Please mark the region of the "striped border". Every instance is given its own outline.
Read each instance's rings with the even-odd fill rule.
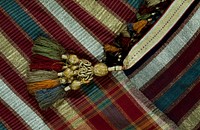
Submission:
[[[154,26],[136,45],[131,49],[127,57],[125,58],[124,63],[125,68],[128,69],[130,68],[136,63],[148,52],[156,45],[159,43],[159,42],[167,33],[175,24],[181,17],[188,8],[194,1],[195,0],[175,0],[168,9],[165,13]]]
[[[188,42],[196,32],[200,26],[197,21],[200,23],[199,19],[200,9],[198,9],[198,10],[195,14],[183,28],[172,40],[156,57],[141,70],[131,78],[131,80],[135,86],[135,87],[139,89],[141,88],[150,80],[162,69],[170,62],[183,47],[187,45]],[[170,52],[173,54],[169,55],[165,55],[168,53],[166,52]],[[190,31],[190,33],[186,33],[184,32],[188,32],[189,29]],[[171,48],[173,48],[173,53],[171,50]],[[161,62],[163,64],[158,64]],[[145,77],[143,78],[140,77]],[[178,41],[180,42],[177,42]]]

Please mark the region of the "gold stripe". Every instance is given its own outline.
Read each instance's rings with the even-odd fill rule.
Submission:
[[[0,53],[2,53],[10,63],[12,63],[13,66],[18,70],[21,75],[21,76],[25,77],[26,76],[26,72],[28,68],[28,63],[26,59],[22,56],[20,52],[18,52],[18,50],[8,41],[4,35],[0,32],[0,42],[1,40],[0,47]]]
[[[196,125],[198,125],[200,122],[200,117],[199,119],[200,115],[200,103],[197,108],[191,112],[191,113],[180,125],[180,129],[189,130],[190,130],[194,129]]]
[[[118,30],[122,27],[123,23],[122,21],[121,21],[112,14],[97,2],[94,0],[73,0],[81,6],[86,10],[89,11],[87,12],[93,16],[104,25],[109,28],[112,32],[116,33],[120,31]]]
[[[25,78],[26,74],[26,72],[28,69],[28,62],[19,52],[9,41],[0,31],[0,42],[1,40],[0,47],[0,53],[2,53],[5,57],[11,63],[21,76],[23,78]],[[54,104],[54,108],[68,121],[70,122],[72,127],[75,129],[82,126],[83,124],[88,130],[92,130],[91,129],[85,121],[79,116],[77,112],[73,110],[73,108],[69,105],[67,101],[63,100],[61,104],[59,101],[59,105],[55,105],[56,103]]]
[[[143,38],[133,47],[124,61],[124,65],[127,69],[131,67],[136,63],[151,49],[159,42],[162,38],[171,28],[179,19],[184,13],[189,6],[193,3],[193,0],[175,0],[168,10],[167,11],[163,16],[156,24],[147,34],[144,38]],[[156,34],[158,35],[155,35]]]

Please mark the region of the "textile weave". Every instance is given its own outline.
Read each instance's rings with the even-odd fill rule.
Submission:
[[[143,54],[149,59],[142,63],[143,58],[137,64],[127,71],[109,74],[107,77],[95,78],[93,82],[88,85],[83,86],[80,91],[72,92],[68,94],[66,98],[55,103],[51,109],[45,110],[40,109],[35,99],[28,92],[26,88],[26,72],[28,69],[29,59],[32,54],[31,50],[34,39],[41,35],[49,37],[59,42],[62,46],[68,50],[73,50],[77,55],[87,59],[94,63],[98,62],[102,58],[103,52],[103,45],[112,42],[116,34],[124,23],[134,21],[137,10],[143,0],[130,1],[122,0],[33,0],[29,1],[25,0],[1,0],[0,3],[0,129],[7,129],[20,130],[31,129],[36,130],[40,129],[45,130],[51,129],[60,130],[68,130],[72,129],[81,130],[140,130],[162,130],[178,129],[178,125],[181,129],[198,129],[200,123],[198,111],[199,107],[198,103],[199,99],[198,93],[199,87],[199,46],[198,27],[199,23],[198,1],[187,0],[188,5],[188,9],[179,20],[185,22],[181,24],[177,21],[179,25],[175,25],[170,30],[176,30],[174,33],[169,30],[167,35],[154,48],[150,48],[151,54]],[[148,64],[151,68],[151,62],[165,50],[171,42],[180,42],[173,38],[180,36],[179,33],[186,37],[185,41],[175,45],[181,51],[176,54],[172,51],[176,49],[169,46],[169,52],[163,52],[167,55],[173,55],[169,63],[159,63],[165,66],[160,69],[158,73],[149,80],[139,75],[140,73],[150,74],[154,75],[153,68],[147,73],[143,70]],[[191,29],[190,33],[185,33],[184,27]],[[140,86],[140,79],[144,79],[146,82]],[[187,125],[191,118],[193,122],[191,125]],[[194,99],[190,104],[186,103],[193,98]],[[176,110],[181,107],[185,109],[181,111]],[[181,69],[174,70],[177,66]],[[155,89],[158,84],[159,90]],[[177,97],[170,95],[177,94]],[[154,27],[159,29],[159,25]],[[171,79],[161,77],[166,77],[171,77]],[[165,101],[169,98],[170,102]],[[184,2],[184,0],[175,0],[180,1]],[[183,89],[179,87],[183,85]],[[161,81],[163,79],[168,81]]]

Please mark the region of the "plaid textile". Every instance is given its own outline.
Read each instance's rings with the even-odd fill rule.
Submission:
[[[32,96],[27,93],[25,79],[28,66],[29,58],[31,54],[32,41],[40,35],[44,35],[56,40],[68,50],[74,50],[78,55],[95,63],[102,58],[103,49],[102,45],[113,41],[115,32],[118,32],[124,22],[130,22],[134,20],[136,11],[143,0],[129,1],[131,0],[74,0],[33,0],[29,1],[25,0],[1,0],[0,3],[0,129],[26,130],[24,129],[45,130],[51,129],[62,130],[74,129],[81,130],[110,130],[114,129],[119,130],[130,130],[139,129],[146,130],[177,129],[177,126],[165,114],[155,107],[156,104],[162,110],[158,103],[152,104],[139,90],[135,88],[136,84],[132,81],[132,75],[126,73],[131,79],[126,76],[124,72],[114,73],[102,78],[96,78],[91,84],[82,87],[81,91],[69,93],[68,97],[55,103],[52,108],[45,111],[40,110],[36,101]],[[198,107],[192,109],[197,112]],[[196,129],[196,121],[195,126]]]
[[[158,44],[155,48],[148,53],[140,62],[140,65],[135,65],[126,73],[134,86],[141,90],[142,93],[149,99],[162,111],[182,129],[188,129],[186,130],[197,129],[200,127],[199,108],[200,98],[199,94],[200,88],[199,80],[200,82],[200,45],[199,47],[200,39],[200,33],[199,35],[200,27],[200,7],[199,1],[194,1],[176,24]],[[144,60],[147,56],[149,60]]]

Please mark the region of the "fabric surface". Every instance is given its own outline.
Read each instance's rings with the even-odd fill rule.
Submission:
[[[32,54],[31,49],[33,44],[33,40],[39,36],[47,36],[59,42],[62,46],[68,50],[73,50],[78,55],[89,60],[93,63],[98,62],[102,57],[104,44],[112,42],[116,34],[124,23],[134,21],[136,12],[143,0],[138,0],[134,1],[128,0],[47,0],[34,0],[30,1],[24,0],[1,0],[0,3],[0,129],[26,130],[24,129],[43,130],[53,129],[58,130],[67,130],[71,129],[82,130],[110,130],[114,129],[119,130],[162,130],[178,129],[177,125],[182,129],[198,129],[199,123],[198,104],[199,98],[198,93],[199,85],[199,60],[198,31],[199,21],[198,2],[187,0],[188,6],[188,10],[180,21],[184,22],[178,22],[163,39],[162,43],[157,50],[150,48],[154,51],[151,55],[147,54],[148,60],[139,65],[124,72],[110,73],[107,77],[95,78],[93,82],[88,85],[82,87],[81,91],[69,93],[66,98],[55,103],[51,109],[45,110],[40,109],[35,99],[28,92],[26,88],[26,72],[28,69],[29,59]],[[162,51],[167,60],[158,60],[160,69],[156,68],[155,71],[152,65]],[[150,70],[143,71],[148,64]],[[185,109],[177,111],[180,107]],[[180,41],[180,36],[184,37]],[[162,77],[171,77],[169,79]],[[179,39],[174,40],[177,36]],[[159,83],[159,87],[155,86]],[[188,103],[192,99],[196,99]],[[187,29],[190,28],[190,33]],[[175,67],[180,69],[174,69]]]
[[[158,44],[155,48],[150,51],[145,57],[149,59],[144,60],[145,58],[140,61],[140,65],[134,65],[131,69],[125,73],[130,79],[133,85],[137,88],[150,100],[154,103],[156,107],[162,111],[173,121],[182,129],[197,129],[200,127],[199,122],[199,106],[200,98],[199,94],[200,84],[199,85],[200,77],[200,56],[199,58],[200,48],[199,44],[200,42],[200,36],[199,32],[200,24],[200,12],[199,5],[200,5],[198,1],[194,1],[173,28],[171,28],[168,32]]]

